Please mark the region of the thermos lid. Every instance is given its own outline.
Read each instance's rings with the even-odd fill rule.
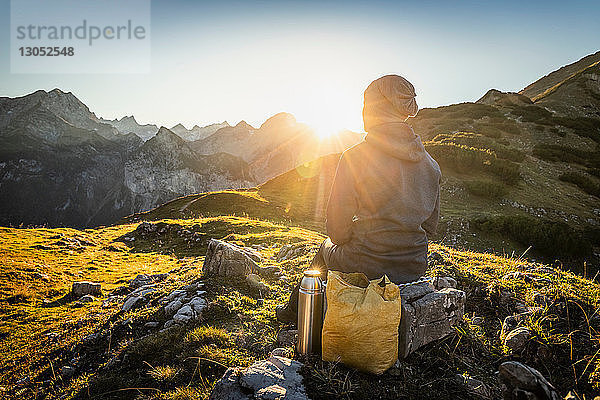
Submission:
[[[318,270],[304,270],[304,276],[300,284],[300,290],[307,292],[323,292],[323,284],[320,278],[322,272]]]

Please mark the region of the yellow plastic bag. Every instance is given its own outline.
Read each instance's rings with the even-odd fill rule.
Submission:
[[[401,316],[401,301],[398,287],[385,276],[379,279],[370,281],[363,273],[344,273],[330,270],[328,274],[326,294],[327,300],[327,308],[322,331],[322,359],[326,361],[339,361],[360,370],[380,375],[393,365],[398,358],[398,328]]]

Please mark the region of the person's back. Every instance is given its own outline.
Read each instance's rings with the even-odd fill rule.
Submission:
[[[393,282],[405,282],[417,279],[424,274],[427,264],[427,234],[432,234],[436,229],[439,213],[439,192],[440,168],[424,149],[420,139],[406,123],[391,123],[370,129],[365,141],[344,152],[340,160],[328,206],[327,231],[332,241],[341,248],[332,254],[331,264],[344,271],[362,271],[372,280],[386,274]]]

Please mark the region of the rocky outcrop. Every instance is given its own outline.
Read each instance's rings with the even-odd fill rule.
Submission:
[[[202,156],[194,152],[183,139],[167,129],[162,127],[156,135],[145,143],[141,148],[129,157],[125,164],[124,171],[124,184],[131,192],[134,198],[135,211],[145,210],[183,195],[232,188],[252,187],[255,183],[246,163],[238,157],[223,154]]]
[[[400,286],[400,295],[402,299],[402,313],[399,331],[399,357],[405,357],[428,343],[438,340],[454,332],[453,327],[462,317],[464,313],[465,295],[463,291],[450,287],[446,287],[440,290],[436,289],[429,280]],[[443,278],[444,285],[448,286],[456,282],[451,278]]]
[[[511,361],[500,364],[498,378],[501,385],[504,400],[517,400],[521,399],[536,400],[559,400],[560,398],[556,392],[555,388],[548,382],[540,372],[533,368],[515,361]]]
[[[269,399],[304,400],[308,399],[299,371],[303,364],[297,361],[278,356],[272,356],[268,359],[256,362],[247,368],[229,368],[222,377],[215,385],[209,399],[214,400],[265,400]]]
[[[204,260],[203,269],[205,273],[210,275],[243,277],[260,271],[260,266],[256,263],[260,261],[260,257],[254,249],[242,247],[216,239],[211,239],[208,244],[207,252]]]
[[[160,300],[160,303],[163,304],[165,316],[169,319],[163,324],[165,329],[169,328],[174,325],[183,325],[201,318],[202,312],[208,304],[204,298],[205,293],[202,283],[198,282],[179,289],[175,290]]]

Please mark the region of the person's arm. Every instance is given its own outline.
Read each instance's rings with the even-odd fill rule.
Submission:
[[[432,214],[428,218],[428,219],[423,222],[422,226],[426,233],[428,237],[432,236],[436,233],[438,225],[440,213],[440,190],[438,186],[437,199]]]
[[[327,232],[332,242],[338,245],[344,244],[350,240],[352,236],[352,220],[357,210],[357,201],[350,167],[347,158],[343,153],[338,164],[327,207],[327,217],[326,222]]]

